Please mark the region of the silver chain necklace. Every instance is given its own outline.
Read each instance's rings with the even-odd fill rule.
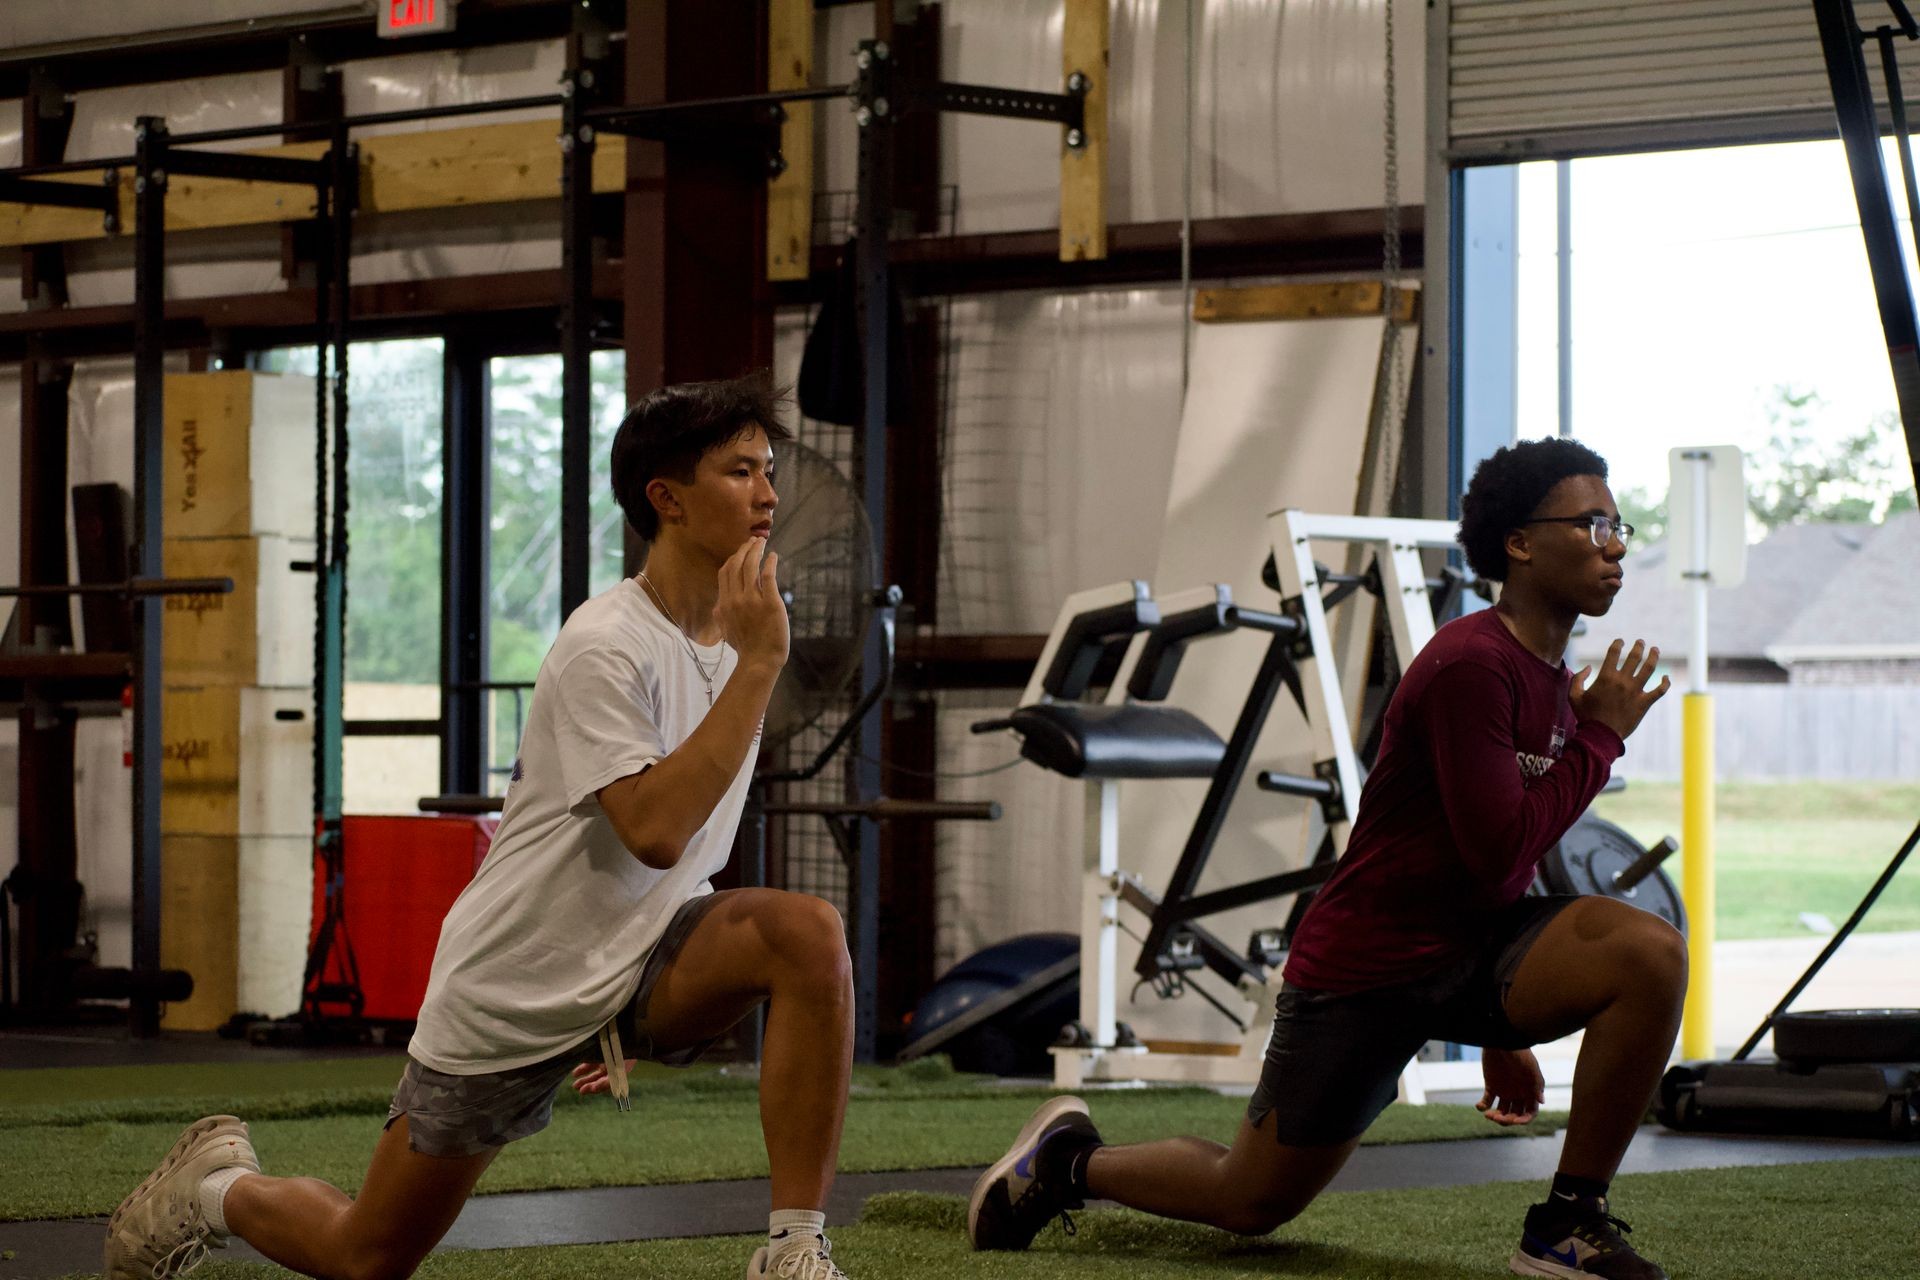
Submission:
[[[724,659],[724,653],[715,659],[711,671],[701,661],[690,637],[665,604],[664,600],[643,569],[638,576],[650,597],[679,635],[688,655],[705,683],[709,706],[713,706],[714,698],[713,682]]]

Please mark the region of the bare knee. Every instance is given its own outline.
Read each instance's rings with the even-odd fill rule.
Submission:
[[[1222,1197],[1211,1224],[1237,1234],[1248,1236],[1261,1236],[1271,1233],[1297,1216],[1306,1205],[1270,1195],[1237,1191],[1230,1191]]]
[[[333,1280],[405,1280],[416,1271],[422,1258],[409,1254],[404,1256],[392,1252],[372,1249],[350,1251],[334,1274]]]
[[[776,926],[770,931],[774,952],[784,974],[807,982],[811,986],[838,989],[850,987],[852,971],[843,920],[831,903],[808,894],[783,894],[778,905]]]
[[[1686,939],[1663,919],[1635,910],[1640,917],[1622,940],[1620,973],[1626,993],[1640,993],[1664,1000],[1677,1000],[1683,996],[1687,986],[1689,962]]]

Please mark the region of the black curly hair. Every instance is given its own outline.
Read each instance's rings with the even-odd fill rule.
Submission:
[[[1601,456],[1576,441],[1562,437],[1523,441],[1497,450],[1477,466],[1462,501],[1458,538],[1470,568],[1481,578],[1497,581],[1506,580],[1509,563],[1504,541],[1508,532],[1526,522],[1557,483],[1569,477],[1591,475],[1606,480],[1609,466]]]

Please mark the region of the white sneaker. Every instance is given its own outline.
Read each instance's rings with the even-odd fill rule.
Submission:
[[[769,1248],[763,1245],[755,1252],[746,1273],[746,1280],[764,1280],[768,1277],[776,1277],[780,1280],[847,1280],[846,1276],[830,1259],[830,1244],[823,1236],[819,1250],[798,1246],[785,1249],[769,1264]]]
[[[104,1272],[106,1280],[165,1280],[185,1274],[206,1260],[210,1247],[224,1247],[225,1237],[216,1238],[200,1207],[198,1192],[201,1181],[214,1171],[237,1165],[258,1173],[259,1166],[249,1140],[247,1126],[233,1116],[206,1117],[186,1129],[154,1172],[119,1205],[109,1219]]]

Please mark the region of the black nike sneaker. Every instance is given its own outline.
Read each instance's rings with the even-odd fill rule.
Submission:
[[[1084,1203],[1071,1189],[1042,1181],[1036,1158],[1044,1144],[1055,1137],[1095,1146],[1100,1140],[1083,1101],[1073,1097],[1057,1097],[1042,1105],[1020,1132],[1009,1151],[977,1180],[970,1199],[967,1224],[969,1238],[975,1250],[1024,1250],[1047,1222]]]
[[[1624,1237],[1633,1230],[1626,1222],[1610,1214],[1604,1197],[1567,1202],[1551,1202],[1531,1205],[1525,1218],[1520,1245],[1510,1260],[1511,1272],[1525,1276],[1568,1277],[1602,1277],[1606,1280],[1668,1280],[1665,1270],[1638,1254]]]

